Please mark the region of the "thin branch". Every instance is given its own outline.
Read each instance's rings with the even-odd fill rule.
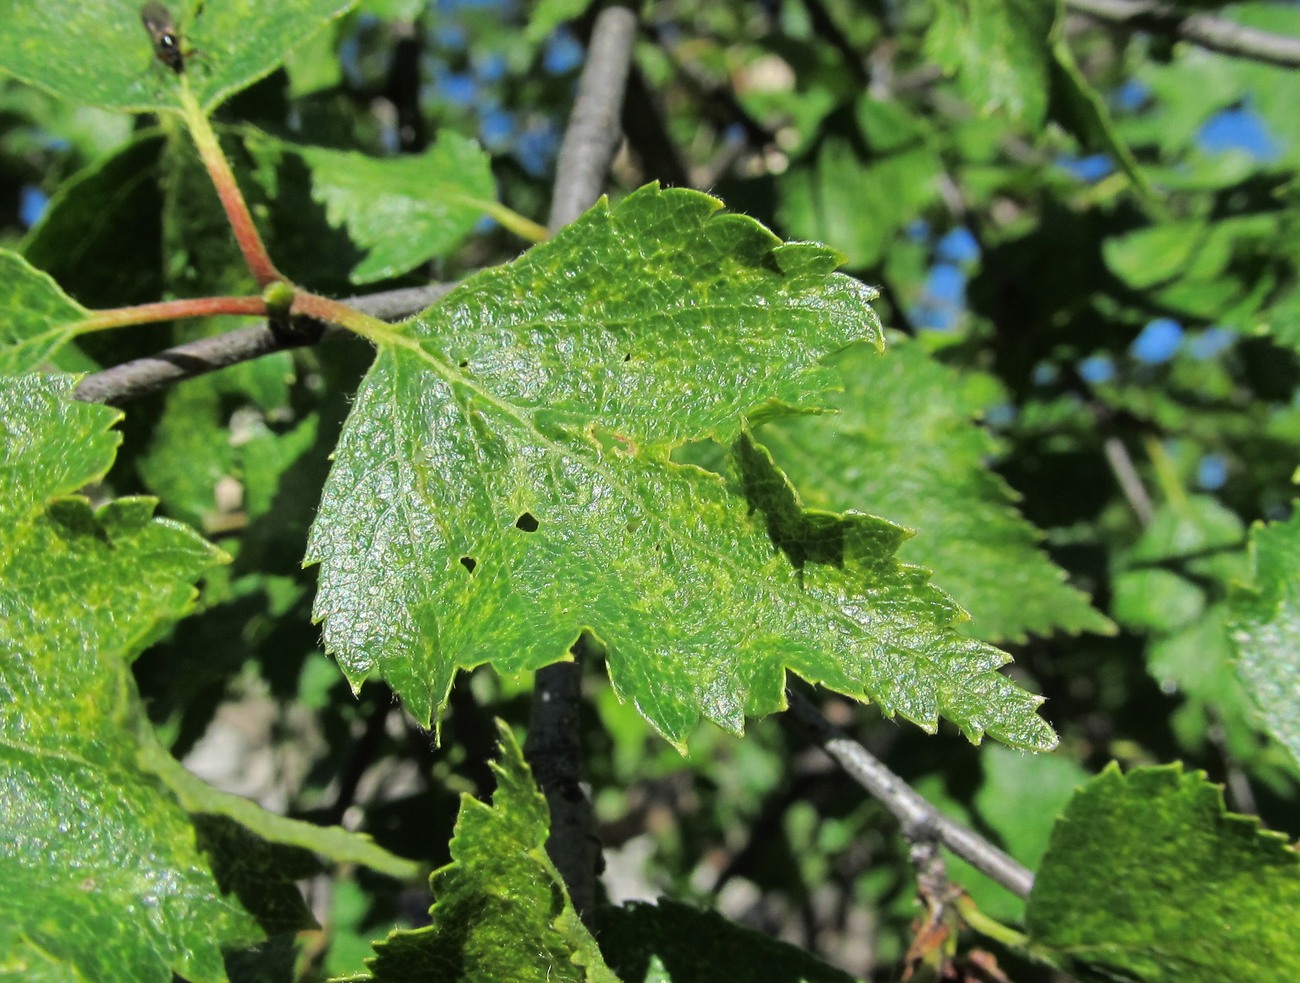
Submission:
[[[1150,526],[1154,516],[1154,507],[1147,491],[1127,449],[1119,438],[1112,435],[1106,438],[1103,444],[1103,450],[1108,463],[1126,499],[1143,527]]]
[[[582,751],[578,726],[581,697],[581,659],[588,642],[585,634],[574,647],[575,661],[546,665],[536,673],[525,755],[547,800],[552,822],[547,851],[563,879],[579,916],[586,922],[593,916],[600,845],[594,834],[594,816],[589,794],[582,786]],[[625,6],[608,6],[596,16],[575,103],[559,155],[549,226],[554,232],[575,219],[599,198],[620,136],[619,122],[636,32],[636,14]]]
[[[1171,4],[1157,0],[1066,0],[1066,9],[1105,22],[1124,25],[1137,29],[1164,32],[1209,50],[1284,67],[1300,67],[1300,38],[1274,34],[1242,25],[1211,13],[1188,13]]]
[[[568,224],[594,204],[603,189],[609,167],[621,136],[619,123],[638,20],[630,7],[614,5],[603,9],[595,20],[575,103],[558,157],[549,226],[553,232]]]
[[[320,332],[295,332],[279,329],[266,322],[179,345],[148,357],[121,364],[87,376],[76,389],[75,397],[84,401],[118,405],[193,377],[276,352],[304,346],[319,340]],[[452,284],[433,284],[426,287],[406,288],[347,299],[344,303],[379,318],[397,320],[423,309],[450,291]]]
[[[830,723],[810,701],[794,690],[787,689],[787,700],[794,719],[849,775],[889,810],[899,822],[904,835],[912,844],[923,843],[927,837],[935,837],[952,852],[1021,898],[1027,898],[1033,886],[1033,873],[978,834],[943,814],[859,744]]]

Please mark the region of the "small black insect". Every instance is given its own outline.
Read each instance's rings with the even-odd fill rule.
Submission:
[[[171,13],[161,3],[150,1],[141,6],[140,13],[142,23],[152,39],[155,54],[158,60],[178,74],[184,72],[185,62],[185,55],[181,47],[181,39],[174,25]]]

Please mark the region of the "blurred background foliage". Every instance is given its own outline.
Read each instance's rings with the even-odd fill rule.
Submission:
[[[1224,607],[1231,585],[1250,576],[1245,543],[1250,523],[1289,516],[1300,446],[1297,170],[1300,139],[1293,70],[1210,52],[1158,32],[1114,27],[1037,2],[990,4],[1006,21],[957,0],[727,0],[706,4],[662,0],[646,3],[610,192],[615,198],[648,181],[704,188],[788,238],[822,240],[843,252],[847,271],[882,289],[881,312],[899,347],[944,367],[939,388],[975,386],[962,413],[986,435],[975,456],[1013,491],[1050,557],[1105,616],[1057,610],[1017,624],[1018,585],[958,588],[960,568],[935,573],[974,614],[971,631],[1014,652],[1016,678],[1049,698],[1045,712],[1063,738],[1058,754],[1031,758],[998,747],[972,748],[950,729],[932,737],[829,698],[823,709],[930,798],[1033,866],[1070,791],[1104,765],[1184,761],[1225,785],[1230,806],[1297,836],[1296,763],[1268,735],[1234,669]],[[140,684],[164,739],[199,773],[285,812],[366,829],[385,847],[432,864],[444,863],[459,792],[490,793],[495,715],[523,730],[530,682],[479,671],[457,683],[439,745],[409,722],[380,683],[353,695],[321,650],[309,614],[315,574],[300,570],[306,528],[366,351],[332,341],[187,383],[128,416],[112,490],[159,495],[164,513],[195,525],[237,557],[204,583],[202,610],[136,664]],[[715,906],[733,919],[797,943],[855,975],[893,978],[915,913],[911,867],[892,820],[778,719],[754,722],[744,740],[704,728],[680,758],[588,666],[585,735],[611,900],[670,896]],[[493,0],[368,0],[291,54],[285,67],[222,107],[227,144],[275,256],[310,288],[346,294],[357,249],[325,217],[300,159],[265,153],[264,135],[379,156],[422,153],[443,133],[477,139],[489,154],[500,200],[541,221],[590,23],[584,5]],[[0,83],[0,244],[22,251],[82,302],[103,306],[220,291],[240,268],[218,207],[185,139],[170,122],[79,109],[7,80]],[[346,869],[310,886],[321,930],[309,936],[298,969],[304,977],[360,970],[370,939],[425,918],[428,896]],[[374,287],[453,279],[518,254],[521,242],[487,220],[463,249]],[[909,521],[906,505],[868,473],[828,504]],[[1223,17],[1300,37],[1300,6],[1259,3],[1224,6]],[[159,346],[157,335],[87,342],[66,367],[89,370]],[[991,916],[1016,921],[1022,903],[957,862],[951,871]],[[75,196],[98,203],[95,226],[60,227],[60,203]],[[932,444],[921,434],[894,450],[901,467],[924,465]],[[906,499],[944,512],[943,470]],[[1018,980],[1038,973],[1000,952]],[[816,476],[799,485],[819,505]],[[189,30],[201,50],[202,15]]]

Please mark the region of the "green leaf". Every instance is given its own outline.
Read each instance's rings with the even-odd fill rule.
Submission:
[[[851,983],[853,977],[820,961],[801,949],[730,921],[715,912],[705,911],[664,898],[656,904],[636,902],[620,907],[606,907],[597,912],[597,931],[605,957],[623,981],[657,980],[690,983],[714,980],[787,980],[808,983]]]
[[[961,90],[981,113],[1003,110],[1029,127],[1039,126],[1046,112],[1049,76],[1048,67],[1048,40],[1057,12],[1057,4],[1034,0],[944,0],[936,5],[934,19],[925,38],[925,53],[949,74],[955,74]]]
[[[1063,754],[1028,755],[995,745],[980,750],[979,763],[984,778],[973,798],[979,820],[997,834],[1000,844],[1017,860],[1031,870],[1037,868],[1048,846],[1053,826],[1073,793],[1088,781],[1090,775],[1079,764]],[[1024,901],[973,868],[959,857],[949,856],[947,861],[950,877],[968,891],[984,913],[994,918],[1023,921]],[[975,821],[976,816],[955,816],[966,824]]]
[[[1113,629],[1082,593],[1064,583],[1064,574],[1038,548],[1039,533],[1013,509],[1014,494],[985,463],[999,449],[990,434],[975,422],[998,398],[996,384],[978,373],[961,374],[933,360],[918,344],[898,343],[883,358],[859,348],[836,360],[847,388],[831,402],[840,414],[789,419],[763,428],[760,436],[811,507],[830,509],[858,508],[920,531],[900,547],[900,559],[933,569],[937,584],[973,613],[972,633],[986,640],[1023,640],[1028,632],[1045,634],[1054,630],[1107,632]]]
[[[1198,619],[1204,611],[1206,604],[1205,592],[1193,582],[1173,570],[1153,568],[1118,571],[1113,582],[1111,613],[1119,623],[1138,629],[1166,633],[1175,631]]]
[[[0,459],[4,459],[0,537],[0,769],[6,776],[0,811],[0,947],[9,970],[106,981],[170,980],[173,971],[195,981],[224,980],[220,947],[250,944],[263,937],[262,929],[237,900],[223,894],[198,846],[190,819],[158,780],[137,762],[137,730],[146,727],[127,664],[158,631],[184,614],[193,599],[193,581],[221,555],[183,526],[152,518],[149,500],[123,498],[93,510],[86,500],[62,496],[106,473],[117,437],[106,432],[119,413],[67,399],[74,381],[66,377],[26,377],[0,381]]]
[[[1219,788],[1207,782],[1201,772],[1184,773],[1179,765],[1137,769],[1124,776],[1113,764],[1073,797],[1055,830],[1028,903],[1027,920],[1032,945],[1038,952],[1072,972],[1092,971],[1125,980],[1221,983],[1225,980],[1280,980],[1300,978],[1300,855],[1278,834],[1261,830],[1256,819],[1226,812]]]
[[[719,203],[701,194],[648,189],[629,197],[616,210],[600,205],[559,236],[510,265],[478,275],[413,322],[401,344],[385,345],[357,395],[311,535],[307,558],[323,564],[315,612],[354,685],[378,667],[420,719],[428,720],[457,668],[492,659],[503,672],[536,667],[562,658],[585,626],[615,648],[612,666],[706,645],[704,611],[720,607],[690,584],[711,581],[709,547],[697,554],[685,525],[720,525],[723,539],[745,533],[744,505],[730,502],[718,477],[671,464],[667,452],[687,439],[734,438],[748,412],[769,401],[808,402],[832,380],[816,359],[861,336],[879,337],[868,288],[832,272],[836,257],[818,246],[785,246],[748,218],[712,215]],[[700,606],[697,623],[670,628],[684,604]],[[696,715],[656,725],[679,740]],[[721,670],[711,656],[700,667],[708,677]],[[753,539],[750,548],[770,559],[770,548]],[[741,711],[737,705],[724,711],[733,727]]]
[[[1245,532],[1241,518],[1209,495],[1191,495],[1181,502],[1166,504],[1157,511],[1150,524],[1124,558],[1132,566],[1180,562],[1204,576],[1213,576],[1217,566],[1228,553],[1238,551],[1243,542]]]
[[[433,873],[430,882],[436,900],[430,910],[432,924],[422,929],[395,931],[374,946],[377,954],[366,962],[370,973],[350,979],[413,983],[459,979],[470,983],[504,981],[548,983],[617,983],[617,977],[607,968],[597,945],[571,905],[560,876],[544,850],[549,828],[547,805],[509,728],[499,724],[502,757],[491,766],[498,780],[490,806],[464,794],[450,850],[453,862]]]
[[[219,480],[234,473],[239,450],[230,436],[228,403],[223,403],[221,391],[205,379],[198,379],[195,384],[173,388],[165,394],[163,407],[154,424],[148,447],[136,461],[136,469],[147,490],[158,497],[169,515],[200,529],[211,529],[217,514],[215,489]]]
[[[1051,69],[1052,117],[1075,134],[1086,147],[1107,152],[1113,157],[1137,190],[1151,203],[1157,200],[1155,192],[1129,146],[1115,125],[1106,102],[1085,77],[1063,36],[1064,18],[1058,18],[1052,32],[1051,51]]]
[[[1239,675],[1227,624],[1230,613],[1227,605],[1219,603],[1208,608],[1202,616],[1175,633],[1151,641],[1146,654],[1148,671],[1159,683],[1165,694],[1176,692],[1185,699],[1171,717],[1171,727],[1183,746],[1192,750],[1201,750],[1217,744],[1226,749],[1236,761],[1251,768],[1259,777],[1260,751],[1258,712]]]
[[[1051,744],[1050,730],[1031,712],[1035,701],[992,672],[1007,656],[958,639],[947,625],[960,610],[892,556],[901,533],[892,526],[813,518],[845,542],[838,569],[811,564],[798,570],[777,553],[753,509],[783,510],[782,525],[799,533],[798,505],[747,439],[736,442],[747,470],[739,485],[669,459],[673,448],[688,440],[731,441],[742,433],[746,418],[812,404],[834,378],[817,360],[858,338],[880,339],[868,288],[832,272],[836,257],[821,246],[781,243],[749,218],[713,215],[719,204],[705,195],[651,187],[610,209],[603,205],[513,264],[475,277],[383,344],[345,427],[308,546],[308,561],[322,563],[315,613],[353,686],[378,670],[423,722],[437,714],[457,670],[491,661],[500,672],[515,673],[561,660],[585,629],[604,646],[612,683],[664,735],[679,747],[702,716],[738,733],[745,717],[782,707],[785,668],[858,697],[866,694],[931,729],[942,707],[974,738],[984,731],[1036,748]],[[769,496],[760,502],[748,493],[758,484]]]
[[[174,26],[182,37],[182,51],[193,51],[181,76],[155,61],[152,40],[142,25],[138,0],[102,0],[93,4],[68,0],[0,0],[0,69],[42,89],[80,103],[127,112],[154,112],[178,108],[176,89],[183,84],[189,85],[203,108],[210,112],[228,96],[270,73],[283,61],[287,52],[353,5],[356,0],[278,0],[274,3],[252,3],[247,0],[208,0],[204,3],[173,4]]]
[[[1300,662],[1295,654],[1300,650],[1300,512],[1285,522],[1255,525],[1251,530],[1249,551],[1253,566],[1253,582],[1235,592],[1231,599],[1230,637],[1238,652],[1238,673],[1261,710],[1270,733],[1288,750],[1300,768]]]
[[[878,262],[890,247],[891,237],[937,197],[937,178],[942,172],[942,160],[933,149],[913,139],[887,152],[863,161],[846,140],[829,138],[811,162],[791,169],[779,178],[780,201],[778,213],[782,224],[792,235],[824,241],[844,251],[852,268],[863,268]],[[859,115],[877,117],[883,113],[868,107],[880,105],[865,99]]]
[[[1202,220],[1193,219],[1165,222],[1144,228],[1107,240],[1104,246],[1104,254],[1109,268],[1132,288],[1142,290],[1168,281],[1180,275],[1190,262],[1205,238],[1207,224]]]
[[[73,382],[67,377],[33,375],[0,379],[0,391],[5,401],[5,412],[0,413],[0,438],[3,442],[5,467],[0,468],[0,531],[7,532],[40,516],[50,499],[68,494],[104,476],[111,467],[120,436],[107,430],[121,413],[68,400]],[[57,437],[47,437],[47,429]]]
[[[0,250],[0,288],[6,313],[0,328],[0,375],[16,375],[39,367],[72,338],[79,324],[90,313],[66,295],[52,278],[29,265],[26,260],[12,252]]]
[[[477,143],[452,132],[443,132],[434,146],[422,154],[380,159],[353,153],[310,147],[295,148],[312,168],[313,197],[324,204],[332,225],[345,225],[352,240],[368,252],[351,272],[353,282],[368,283],[405,273],[426,260],[446,255],[457,246],[496,203],[496,192],[489,157]]]
[[[1223,317],[1231,322],[1253,317],[1276,285],[1276,273],[1269,263],[1258,262],[1281,234],[1278,215],[1268,212],[1213,221],[1183,220],[1146,227],[1106,241],[1102,252],[1110,269],[1132,288],[1150,291],[1153,302],[1203,318]]]

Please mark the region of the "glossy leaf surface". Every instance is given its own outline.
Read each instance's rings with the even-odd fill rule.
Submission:
[[[1008,658],[997,650],[961,641],[948,625],[961,610],[892,557],[902,532],[886,523],[804,515],[780,474],[744,434],[745,420],[812,406],[835,379],[819,360],[854,340],[880,338],[867,287],[832,272],[836,256],[820,246],[781,243],[749,218],[714,215],[718,203],[701,194],[649,188],[611,209],[599,205],[560,236],[509,266],[476,277],[382,345],[343,434],[307,552],[322,567],[316,614],[353,685],[378,670],[422,721],[436,716],[456,670],[488,661],[509,672],[559,661],[585,629],[604,645],[612,682],[668,739],[680,745],[701,716],[731,730],[782,705],[785,668],[933,727],[946,712],[975,740],[985,729],[1014,744],[1045,747],[1051,734],[1032,712],[1035,702],[992,671]],[[737,443],[733,480],[670,460],[674,446],[707,439]]]

